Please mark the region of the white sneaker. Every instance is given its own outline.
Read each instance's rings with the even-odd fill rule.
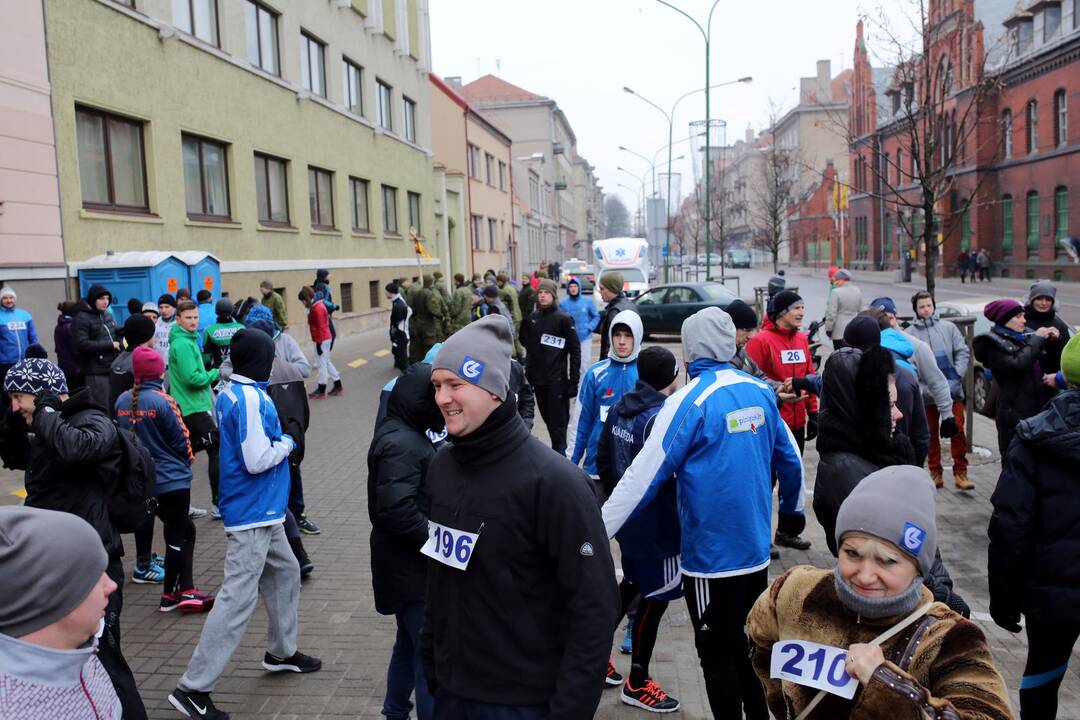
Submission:
[[[207,510],[193,506],[189,506],[189,517],[195,519],[204,517],[208,514]]]
[[[213,505],[209,513],[210,518],[214,520],[218,520],[222,517],[217,505]]]

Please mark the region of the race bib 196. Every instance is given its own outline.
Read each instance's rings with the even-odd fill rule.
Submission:
[[[541,344],[558,349],[564,349],[566,341],[565,338],[548,334],[542,334],[540,341]]]
[[[802,640],[782,640],[774,643],[771,656],[770,676],[831,693],[847,699],[852,698],[858,686],[858,679],[847,674],[845,666],[847,654],[846,650],[830,646]]]
[[[800,349],[785,349],[780,351],[780,360],[782,364],[805,364],[805,353]]]
[[[479,533],[472,533],[451,528],[429,521],[429,539],[421,549],[421,553],[447,566],[463,571],[467,568],[479,537]]]

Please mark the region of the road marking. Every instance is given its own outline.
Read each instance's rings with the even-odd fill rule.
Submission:
[[[12,495],[24,499],[27,497],[27,493],[25,489],[20,488],[10,493]]]
[[[390,351],[385,349],[374,351],[373,355],[378,358],[387,357],[390,353]]]
[[[348,366],[352,368],[357,368],[364,365],[368,362],[366,359],[360,358],[348,363]]]

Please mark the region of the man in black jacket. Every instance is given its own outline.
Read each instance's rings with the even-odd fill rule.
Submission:
[[[412,311],[400,293],[400,288],[396,282],[390,282],[385,287],[386,296],[390,303],[391,310],[389,333],[395,368],[404,373],[409,365],[409,355],[408,350],[409,338],[408,334],[409,320]]]
[[[105,404],[109,401],[111,364],[121,349],[115,321],[108,309],[111,302],[111,293],[104,285],[96,284],[90,287],[84,300],[80,300],[76,308],[72,331],[76,351],[86,387],[90,389],[98,403]]]
[[[433,458],[427,474],[430,533],[421,551],[429,557],[428,594],[422,634],[425,674],[435,694],[436,715],[447,720],[470,717],[583,720],[593,718],[602,692],[619,600],[609,545],[590,480],[582,471],[529,434],[517,418],[514,399],[507,388],[513,346],[510,326],[502,318],[486,317],[457,332],[442,345],[432,367],[436,401],[446,422],[449,443]]]
[[[418,720],[430,720],[433,716],[433,699],[423,675],[419,640],[423,615],[428,561],[419,551],[429,537],[426,503],[426,477],[435,449],[425,431],[441,431],[443,420],[434,400],[430,365],[421,363],[413,366],[396,382],[388,401],[386,419],[377,425],[368,454],[368,512],[372,527],[370,538],[373,587],[377,612],[396,617],[397,633],[388,671],[387,689],[382,712],[389,720],[408,718],[413,705],[409,699],[414,690]]]
[[[580,344],[575,323],[569,314],[560,309],[557,302],[558,291],[556,283],[548,278],[540,281],[537,295],[538,309],[532,312],[522,325],[522,342],[526,351],[526,367],[528,379],[533,386],[537,404],[548,431],[552,449],[564,456],[567,446],[567,430],[570,408],[570,398],[577,396],[580,368]]]
[[[1080,565],[1076,561],[1076,549],[1080,544],[1080,506],[1076,469],[1080,464],[1080,339],[1074,337],[1065,347],[1059,359],[1068,390],[1054,397],[1042,413],[1020,421],[1004,459],[1002,472],[991,500],[994,508],[989,527],[989,570],[990,614],[997,625],[1011,632],[1019,632],[1021,613],[1026,617],[1028,655],[1019,692],[1022,718],[1053,718],[1057,716],[1057,695],[1074,646],[1080,634]]]
[[[26,506],[72,513],[86,520],[98,532],[109,559],[106,572],[118,588],[108,599],[104,631],[98,647],[98,656],[108,673],[122,703],[124,720],[146,718],[146,713],[130,669],[121,651],[120,617],[124,577],[122,541],[109,516],[108,500],[121,472],[121,450],[116,429],[106,411],[86,387],[69,397],[65,376],[59,368],[45,359],[27,358],[13,366],[4,380],[4,388],[11,398],[11,411],[0,427],[0,456],[5,467],[25,470]]]
[[[638,314],[637,305],[623,294],[624,279],[621,273],[609,271],[602,275],[598,284],[600,296],[606,304],[602,319],[595,332],[599,334],[601,339],[599,359],[603,360],[607,358],[610,345],[610,326],[615,316],[623,310],[630,310]]]

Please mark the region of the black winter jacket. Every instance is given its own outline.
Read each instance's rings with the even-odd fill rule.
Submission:
[[[91,393],[84,389],[75,393],[54,412],[41,408],[35,413],[30,433],[20,415],[11,413],[0,428],[0,453],[5,467],[25,470],[26,506],[68,512],[84,519],[97,531],[110,558],[123,557],[123,547],[120,536],[109,517],[107,500],[115,488],[120,472],[121,451],[115,427],[107,411],[91,398]]]
[[[529,434],[517,419],[513,399],[508,399],[491,414],[482,426],[466,437],[453,438],[433,458],[426,477],[432,523],[480,534],[465,572],[429,560],[428,593],[421,641],[427,682],[459,697],[494,704],[547,706],[551,720],[592,719],[599,703],[620,601],[608,539],[591,482],[585,473]]]
[[[1004,460],[1002,472],[991,500],[994,508],[989,527],[989,582],[991,613],[1021,613],[1045,623],[1075,624],[1080,621],[1080,564],[1076,560],[1080,552],[1080,477],[1076,469],[1080,464],[1080,390],[1073,389],[1057,395],[1043,412],[1020,422]]]
[[[531,313],[522,324],[521,342],[526,351],[526,367],[528,379],[532,385],[578,385],[580,372],[580,342],[573,318],[554,304],[550,307],[538,309]]]
[[[73,323],[72,333],[76,352],[79,360],[79,369],[85,375],[109,375],[111,363],[119,353],[112,344],[118,337],[115,321],[109,312],[99,312],[88,304],[85,299],[80,301],[76,307]]]
[[[511,371],[508,383],[510,391],[515,395],[518,413],[530,433],[533,427],[535,418],[535,392],[527,377],[525,369],[517,360],[511,359]]]
[[[616,315],[623,310],[629,310],[634,312],[640,314],[636,303],[621,293],[618,297],[614,298],[608,303],[603,315],[601,322],[594,332],[598,333],[601,339],[599,360],[607,359],[610,346],[609,335],[609,330],[611,323]]]
[[[1057,313],[1054,309],[1047,313],[1039,313],[1032,305],[1028,304],[1025,308],[1026,332],[1033,332],[1043,327],[1054,327],[1059,331],[1060,337],[1055,340],[1045,339],[1043,348],[1043,352],[1039,359],[1041,368],[1043,373],[1052,374],[1060,371],[1060,356],[1072,333],[1071,328]]]
[[[1017,340],[995,327],[990,332],[974,337],[973,346],[975,358],[992,371],[994,385],[997,390],[996,421],[1000,454],[1004,457],[1019,421],[1038,414],[1044,405],[1044,395],[1040,371],[1037,362],[1044,348],[1045,339],[1035,334],[1026,337],[1025,341]]]
[[[380,614],[394,614],[407,604],[424,601],[427,573],[427,559],[419,551],[428,538],[426,506],[426,475],[435,450],[425,431],[430,428],[438,431],[443,425],[442,416],[435,404],[430,365],[414,364],[396,382],[388,401],[387,416],[375,429],[368,455],[368,513],[372,526],[370,537],[372,577],[376,608]]]

